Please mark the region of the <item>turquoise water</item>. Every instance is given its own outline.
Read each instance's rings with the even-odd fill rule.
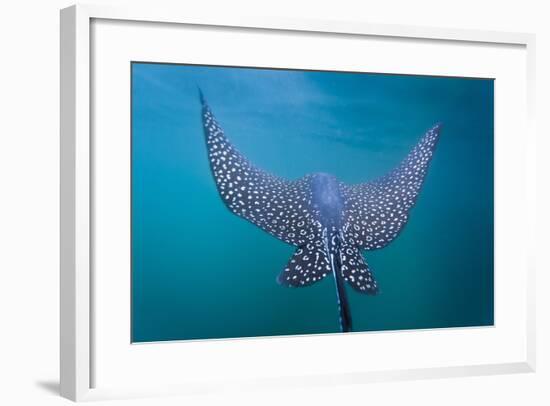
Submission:
[[[347,288],[355,331],[387,330],[492,325],[494,319],[493,290],[493,80],[438,77],[234,68],[142,63],[132,63],[132,338],[133,342],[323,333],[339,332],[338,313],[333,277],[329,277],[307,288],[290,289],[278,285],[275,280],[295,249],[230,213],[219,197],[209,168],[203,134],[197,85],[201,88],[224,131],[235,146],[255,164],[274,174],[293,180],[311,172],[330,172],[346,183],[361,183],[382,175],[397,165],[432,124],[443,122],[441,137],[419,198],[401,235],[382,250],[363,252],[377,279],[381,294],[367,297]]]

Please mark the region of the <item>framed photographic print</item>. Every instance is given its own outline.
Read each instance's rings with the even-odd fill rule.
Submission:
[[[313,21],[223,20],[157,14],[151,10],[74,6],[61,12],[62,87],[61,148],[62,165],[61,394],[74,400],[161,393],[196,393],[229,385],[272,386],[287,382],[306,384],[532,371],[534,367],[534,264],[530,244],[534,215],[532,104],[534,39],[532,35]]]
[[[132,62],[132,86],[132,342],[431,328],[493,326],[493,79],[272,69]],[[206,95],[220,106],[227,122],[217,121]]]

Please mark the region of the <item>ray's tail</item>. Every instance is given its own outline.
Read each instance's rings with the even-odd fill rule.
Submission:
[[[345,292],[344,282],[341,271],[341,265],[339,261],[334,259],[334,254],[331,254],[331,265],[333,272],[335,282],[336,290],[336,294],[338,303],[340,328],[342,332],[348,332],[352,331],[352,322],[351,313],[346,291]]]

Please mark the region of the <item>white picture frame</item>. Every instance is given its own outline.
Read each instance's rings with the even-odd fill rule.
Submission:
[[[359,36],[437,41],[464,44],[497,44],[524,47],[526,58],[526,119],[522,138],[525,142],[525,171],[523,178],[526,199],[523,205],[528,221],[529,235],[525,236],[526,261],[524,268],[526,283],[524,314],[525,326],[524,357],[513,362],[505,360],[501,362],[433,367],[418,367],[348,373],[304,375],[297,381],[294,377],[293,384],[307,384],[353,382],[367,382],[375,380],[410,379],[535,371],[535,259],[528,242],[534,239],[535,200],[534,171],[535,142],[534,125],[534,60],[535,36],[530,34],[497,32],[329,21],[309,21],[260,18],[231,20],[220,16],[188,16],[184,7],[170,11],[151,8],[113,8],[102,6],[77,5],[61,10],[61,275],[60,303],[61,323],[61,352],[60,379],[62,396],[77,401],[107,397],[137,395],[156,393],[186,393],[190,388],[171,386],[142,392],[137,388],[127,387],[103,389],[94,387],[93,369],[95,360],[93,333],[95,325],[93,314],[93,240],[94,220],[92,202],[94,189],[92,163],[95,151],[92,147],[91,89],[93,85],[91,72],[92,56],[91,27],[94,20],[124,21],[130,24],[138,22],[155,23],[168,23],[206,27],[238,28],[283,31],[289,34],[303,32],[321,35],[345,34]],[[274,379],[244,380],[244,386],[272,386],[284,381],[284,377]],[[220,383],[200,382],[198,388],[215,389]],[[196,382],[190,391],[197,392]],[[247,343],[244,339],[240,345],[246,347]]]

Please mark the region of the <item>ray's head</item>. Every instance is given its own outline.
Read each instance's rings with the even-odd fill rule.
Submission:
[[[344,200],[342,194],[340,181],[333,174],[323,173],[316,173],[311,176],[312,204],[318,210],[322,220],[325,224],[337,226],[340,224],[342,212],[344,205]]]

